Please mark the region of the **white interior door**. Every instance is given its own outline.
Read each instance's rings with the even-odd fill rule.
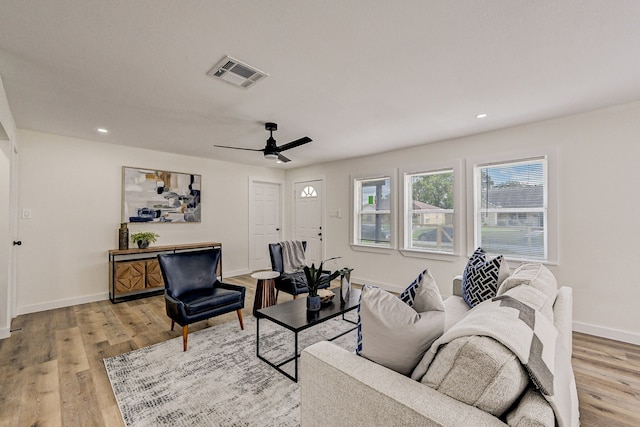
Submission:
[[[309,265],[313,262],[317,266],[322,261],[323,247],[323,212],[324,208],[323,199],[323,180],[299,182],[295,183],[295,219],[294,240],[307,241],[306,256],[306,260]]]
[[[268,244],[281,241],[281,191],[282,185],[279,183],[265,182],[252,180],[250,187],[250,240],[249,244],[250,254],[249,267],[251,271],[267,269],[271,270],[271,264],[268,249]]]

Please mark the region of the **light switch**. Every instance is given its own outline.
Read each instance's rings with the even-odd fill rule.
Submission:
[[[32,212],[30,208],[24,208],[22,211],[22,218],[25,219],[31,219],[32,217]]]

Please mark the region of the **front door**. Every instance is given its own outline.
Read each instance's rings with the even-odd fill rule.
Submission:
[[[306,256],[306,260],[309,265],[313,262],[317,267],[322,260],[323,250],[323,212],[324,208],[323,199],[323,180],[315,180],[313,181],[297,182],[295,185],[295,219],[294,240],[307,241]]]

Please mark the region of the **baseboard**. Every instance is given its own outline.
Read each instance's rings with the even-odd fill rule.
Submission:
[[[11,334],[10,332],[10,328],[0,328],[0,340],[3,339],[9,338]]]
[[[640,345],[640,334],[632,332],[619,330],[581,322],[573,322],[573,331],[587,334],[632,344],[636,345]]]
[[[249,274],[251,271],[247,269],[239,269],[241,270],[228,271],[224,271],[223,274],[223,279],[227,277],[232,277]]]
[[[20,315],[66,307],[76,305],[109,299],[109,295],[108,292],[101,293],[72,298],[55,300],[44,303],[21,306],[17,307],[17,314]]]

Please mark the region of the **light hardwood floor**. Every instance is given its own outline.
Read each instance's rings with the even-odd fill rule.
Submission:
[[[102,359],[173,338],[181,335],[180,327],[170,332],[162,295],[148,298],[116,304],[104,301],[19,316],[14,320],[12,337],[0,341],[0,426],[123,426],[122,420],[108,380]],[[640,347],[582,334],[574,333],[573,364],[579,394],[582,426],[640,426]],[[255,292],[255,280],[246,275],[224,280],[247,287],[247,297],[243,314],[247,319],[251,314]],[[237,315],[233,312],[191,326],[189,330],[194,331],[228,321],[237,322]],[[279,302],[290,300],[292,296],[280,293]]]

